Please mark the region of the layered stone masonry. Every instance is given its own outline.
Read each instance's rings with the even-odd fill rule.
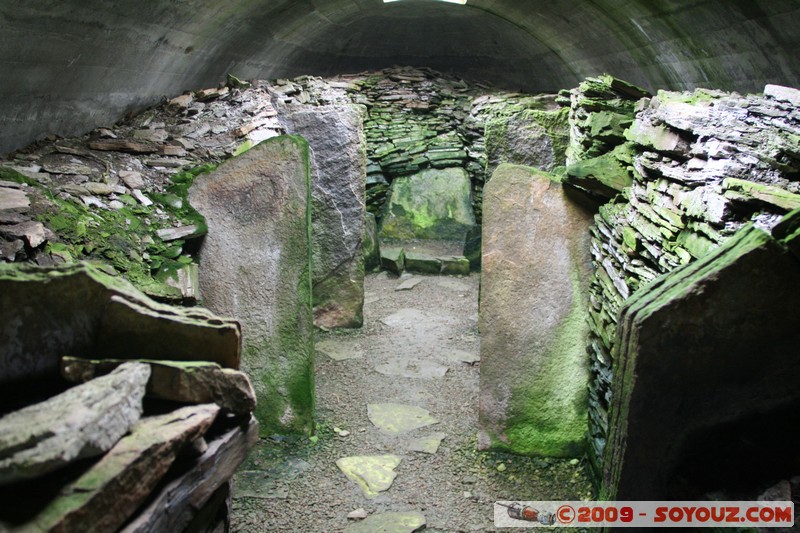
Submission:
[[[360,104],[370,109],[364,121],[369,155],[366,200],[369,211],[380,216],[389,186],[394,177],[412,174],[427,168],[465,167],[469,175],[476,221],[480,222],[483,185],[493,167],[487,163],[487,142],[497,148],[495,162],[527,163],[502,148],[509,120],[550,133],[555,109],[553,96],[535,96],[499,90],[453,78],[429,69],[395,68],[327,79],[312,76],[247,83],[230,76],[224,86],[186,93],[135,115],[129,115],[113,126],[98,128],[81,137],[63,139],[52,137],[12,153],[0,163],[0,252],[5,262],[28,261],[45,266],[84,259],[105,261],[150,296],[163,301],[193,305],[198,297],[197,239],[206,233],[205,221],[189,204],[185,195],[197,175],[214,170],[219,163],[244,152],[264,140],[286,132],[279,115],[284,109]],[[552,145],[564,144],[563,134],[552,134]],[[563,154],[551,158],[563,165]]]
[[[8,155],[0,164],[0,200],[8,197],[17,201],[0,203],[0,248],[3,262],[28,261],[47,266],[85,259],[106,262],[151,297],[174,303],[195,304],[197,297],[196,239],[206,234],[205,221],[186,201],[187,190],[196,176],[214,169],[222,161],[243,152],[260,141],[283,133],[267,87],[252,87],[231,77],[226,86],[187,93],[135,115],[129,115],[111,127],[99,128],[83,136],[64,139],[51,137]]]
[[[618,182],[631,180],[611,201],[600,208],[592,233],[592,254],[596,270],[590,289],[590,346],[592,377],[590,388],[590,459],[599,474],[608,431],[608,407],[610,403],[613,360],[616,350],[617,320],[622,304],[639,288],[646,285],[658,276],[707,255],[749,221],[769,229],[788,211],[800,207],[800,185],[797,180],[800,159],[800,113],[797,109],[800,91],[767,85],[764,95],[744,95],[697,89],[694,93],[661,92],[652,99],[641,99],[636,105],[636,117],[621,139],[617,134],[615,144],[605,141],[607,152],[599,157],[613,158],[624,174]],[[590,182],[602,179],[590,172],[577,177],[573,171],[590,159],[570,164],[568,180],[596,194],[610,195],[609,189],[594,187]],[[573,95],[573,114],[580,114],[576,107],[583,100],[580,87]],[[592,146],[592,135],[582,137],[581,146]],[[610,172],[604,163],[601,172]]]

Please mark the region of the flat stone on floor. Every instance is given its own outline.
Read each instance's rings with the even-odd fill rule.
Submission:
[[[432,379],[442,378],[447,373],[448,368],[432,361],[418,360],[404,360],[394,360],[375,367],[376,371],[387,376],[400,376],[409,378]]]
[[[438,423],[437,419],[431,416],[430,412],[422,408],[416,406],[393,403],[383,403],[379,404],[369,404],[367,407],[369,419],[374,425],[383,431],[390,434],[402,434],[419,428]]]
[[[411,451],[430,454],[434,454],[437,452],[442,441],[446,436],[446,434],[441,432],[437,432],[427,436],[417,438],[411,441],[409,445],[409,450]]]
[[[345,360],[363,358],[365,352],[350,342],[329,339],[315,343],[315,349],[336,361],[341,361]]]
[[[470,287],[466,284],[460,281],[453,279],[447,278],[437,279],[436,284],[447,289],[466,293],[466,292],[470,291]]]
[[[413,277],[406,279],[395,288],[395,291],[399,291],[410,290],[414,288],[422,282],[424,278],[416,277]]]
[[[409,308],[403,308],[381,320],[381,322],[390,327],[407,327],[426,320],[426,315],[421,311]]]
[[[480,355],[476,353],[469,352],[462,350],[455,349],[442,353],[443,357],[449,361],[458,362],[469,364],[474,364],[480,361]]]
[[[342,458],[336,461],[337,465],[348,478],[359,486],[367,498],[374,498],[381,492],[388,490],[391,486],[397,474],[393,470],[402,462],[399,456],[386,454],[375,456],[354,456]]]
[[[374,514],[360,522],[350,524],[344,529],[344,533],[412,533],[426,529],[426,520],[425,516],[418,512],[390,512],[388,513]]]

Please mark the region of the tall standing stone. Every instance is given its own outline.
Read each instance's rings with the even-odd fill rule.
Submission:
[[[363,322],[364,276],[364,261],[362,249],[365,215],[366,149],[360,107],[352,105],[304,107],[284,115],[284,121],[289,132],[301,135],[308,141],[311,149],[312,247],[313,258],[312,265],[314,320],[316,325],[328,328],[347,327],[360,327]]]
[[[205,216],[209,230],[200,253],[201,262],[200,283],[202,297],[209,308],[237,317],[243,326],[242,368],[250,375],[257,397],[256,416],[260,423],[262,435],[277,432],[310,432],[313,426],[314,387],[313,380],[313,329],[311,309],[309,175],[309,150],[307,142],[299,136],[280,136],[265,141],[243,154],[220,165],[215,172],[197,177],[190,190],[189,198],[192,205]]]
[[[481,334],[481,359],[479,425],[479,446],[483,449],[494,449],[529,455],[572,456],[581,454],[587,425],[587,385],[589,377],[588,359],[585,348],[588,336],[587,315],[587,287],[590,276],[589,239],[590,214],[567,198],[562,186],[549,175],[533,168],[503,164],[496,171],[484,190],[482,274],[479,327]]]

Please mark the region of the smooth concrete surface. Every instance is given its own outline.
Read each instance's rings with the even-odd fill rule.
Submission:
[[[0,153],[11,151],[47,134],[73,135],[116,120],[126,112],[188,90],[217,85],[229,72],[246,79],[343,73],[401,65],[428,66],[457,75],[530,91],[553,91],[574,86],[584,77],[605,72],[650,89],[685,89],[699,86],[741,91],[760,91],[766,83],[800,86],[800,31],[800,3],[796,0],[674,0],[659,2],[648,0],[469,0],[466,6],[429,0],[405,0],[386,4],[381,0],[150,0],[109,0],[15,1],[0,2]]]

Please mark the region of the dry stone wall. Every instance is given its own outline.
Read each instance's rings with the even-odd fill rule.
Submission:
[[[800,185],[797,180],[800,163],[800,113],[797,108],[800,91],[769,85],[762,96],[699,90],[689,93],[659,92],[657,96],[624,106],[637,112],[627,129],[599,140],[606,152],[596,157],[597,150],[576,150],[574,146],[594,146],[592,128],[577,131],[573,122],[573,162],[568,168],[568,182],[611,201],[600,207],[593,230],[592,253],[596,270],[590,289],[590,306],[592,382],[590,388],[590,458],[599,473],[607,437],[613,363],[617,350],[617,322],[621,307],[632,294],[659,276],[705,256],[750,222],[767,229],[773,226],[785,212],[800,207]],[[581,85],[572,95],[572,116],[581,117],[587,96],[613,95],[614,79],[605,78],[607,91],[597,91],[596,82]],[[612,97],[610,105],[617,105],[618,97]],[[585,170],[594,163],[594,170]]]

